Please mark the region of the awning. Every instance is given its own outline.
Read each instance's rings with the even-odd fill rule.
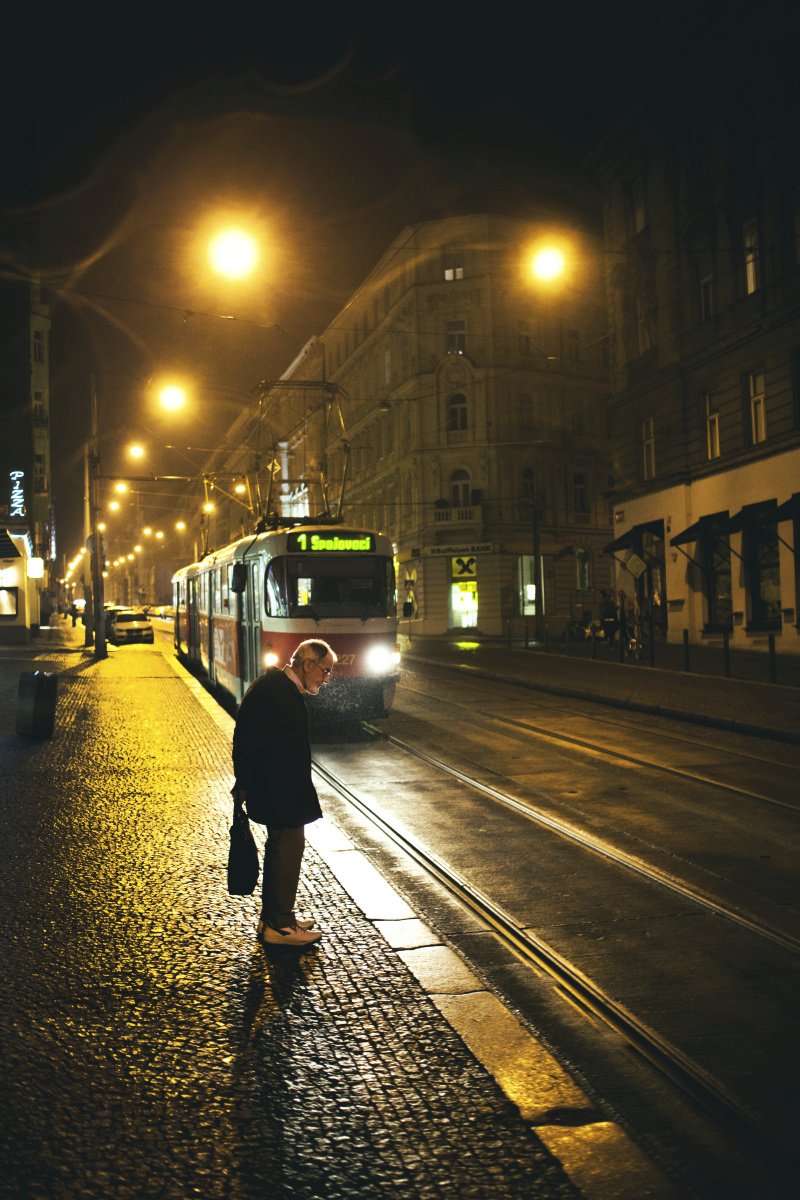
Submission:
[[[671,546],[680,546],[707,536],[715,536],[727,532],[729,527],[729,518],[728,511],[726,510],[702,517],[670,540]]]
[[[7,528],[0,528],[0,558],[7,559],[21,557],[21,554],[17,546],[9,535]]]
[[[663,520],[659,519],[635,525],[603,548],[605,553],[612,553],[617,550],[634,549],[641,544],[641,538],[644,533],[651,533],[663,539]]]
[[[777,510],[775,498],[772,500],[746,505],[737,513],[731,517],[728,527],[728,532],[741,532],[745,527],[761,524],[774,526]]]
[[[793,494],[790,498],[778,507],[776,514],[776,521],[781,521],[788,520],[793,518],[800,519],[800,492]]]

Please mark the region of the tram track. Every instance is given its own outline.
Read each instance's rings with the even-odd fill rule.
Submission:
[[[574,963],[530,929],[522,926],[510,913],[445,860],[405,832],[355,790],[332,769],[316,759],[313,766],[319,777],[359,814],[479,920],[518,961],[550,978],[569,1002],[613,1032],[712,1121],[757,1157],[796,1169],[797,1153],[776,1135],[770,1123],[692,1057],[614,997]],[[681,894],[746,927],[750,931],[777,943],[783,949],[798,953],[800,943],[738,913],[730,913],[681,888]],[[500,793],[419,751],[415,756],[433,766],[440,766],[462,783],[498,801]],[[644,868],[647,879],[664,886],[664,879]],[[630,863],[603,852],[621,866],[631,869]],[[525,816],[524,806],[514,801],[511,808]],[[389,738],[399,748],[407,749],[399,739]],[[582,837],[577,839],[584,849],[592,849]],[[562,823],[545,821],[551,829]],[[568,831],[555,829],[564,837]]]
[[[762,792],[758,792],[732,784],[711,775],[656,761],[652,758],[617,749],[605,743],[558,732],[545,726],[496,714],[482,713],[479,718],[485,723],[520,730],[528,735],[553,745],[579,751],[627,766],[636,766],[696,784],[710,785],[719,790],[738,797],[771,805],[800,813],[800,805]],[[659,735],[662,744],[684,744],[694,748],[703,747],[703,743],[671,733]],[[475,720],[474,707],[448,698],[445,702],[436,697],[437,701],[470,714],[470,720]],[[760,761],[771,764],[772,760],[755,755],[745,755],[726,749],[726,756],[735,755],[743,760]],[[428,703],[433,699],[429,694],[402,684],[402,691],[423,697]],[[557,711],[574,716],[582,716],[576,710],[560,706]],[[619,724],[605,719],[604,724],[612,725]]]
[[[630,872],[746,929],[796,955],[800,955],[800,939],[770,925],[754,914],[739,909],[659,868],[564,820],[543,811],[467,774],[456,767],[366,723],[365,727],[376,736],[436,770],[513,811],[527,820],[546,828],[586,850]]]

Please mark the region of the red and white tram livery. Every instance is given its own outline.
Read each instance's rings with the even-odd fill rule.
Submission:
[[[210,554],[201,561],[180,569],[172,578],[175,615],[175,646],[179,657],[238,704],[248,686],[266,667],[286,663],[298,642],[316,637],[329,642],[339,659],[328,686],[308,702],[313,712],[340,720],[388,715],[399,673],[396,584],[391,541],[383,534],[332,524],[293,523],[288,519],[284,525],[240,540]]]

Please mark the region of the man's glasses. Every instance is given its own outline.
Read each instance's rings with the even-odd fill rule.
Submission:
[[[312,658],[310,661],[313,663],[322,674],[324,678],[328,678],[331,674],[333,669],[332,667],[325,667],[321,665],[322,664]]]

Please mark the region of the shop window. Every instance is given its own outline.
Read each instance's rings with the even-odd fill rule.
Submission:
[[[755,511],[744,524],[742,543],[745,574],[747,582],[748,628],[756,630],[780,628],[781,610],[780,587],[779,544],[774,518],[775,505],[762,507]]]
[[[710,632],[730,631],[732,627],[732,589],[730,544],[728,535],[719,532],[712,528],[706,528],[699,540],[699,551],[701,563],[703,568],[706,609],[706,630]]]

